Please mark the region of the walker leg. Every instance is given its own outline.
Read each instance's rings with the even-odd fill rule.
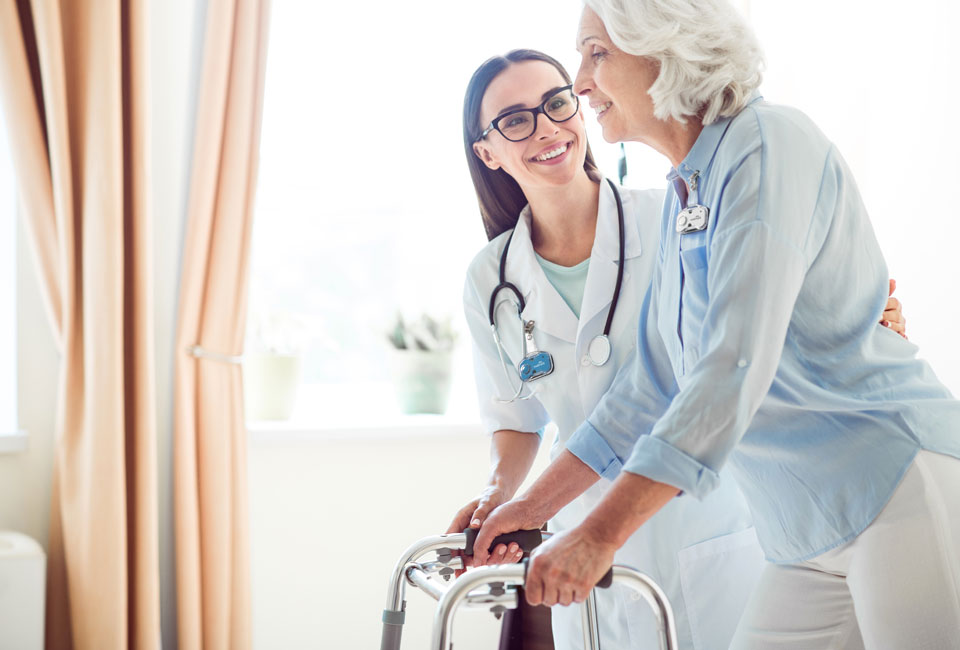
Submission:
[[[583,640],[583,645],[585,650],[598,650],[599,646],[599,633],[598,620],[596,610],[596,590],[591,590],[590,594],[581,606],[582,618]]]
[[[400,650],[400,645],[402,632],[405,616],[405,600],[401,611],[384,610],[382,617],[383,625],[380,650]]]

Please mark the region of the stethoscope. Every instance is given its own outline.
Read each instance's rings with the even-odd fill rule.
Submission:
[[[507,367],[505,351],[498,333],[495,316],[497,295],[505,289],[513,293],[517,301],[517,312],[522,326],[521,361],[516,365],[521,382],[513,397],[507,400],[496,398],[497,402],[510,402],[533,397],[534,393],[522,396],[523,389],[527,383],[551,374],[555,368],[553,358],[549,352],[537,349],[533,335],[535,321],[524,321],[522,314],[525,304],[522,294],[516,286],[506,280],[505,271],[507,257],[513,234],[512,232],[507,240],[499,260],[499,283],[492,291],[489,303],[489,318],[491,329],[505,377],[512,383]],[[593,337],[587,348],[587,358],[592,365],[599,367],[607,363],[610,358],[612,350],[609,335],[615,311],[617,306],[622,285],[625,261],[625,230],[623,208],[620,194],[614,183],[608,179],[607,181],[614,195],[617,207],[619,232],[619,259],[616,283],[603,332]]]

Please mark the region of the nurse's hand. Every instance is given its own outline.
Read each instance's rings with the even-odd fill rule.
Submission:
[[[594,537],[581,525],[572,529],[554,535],[532,553],[524,587],[527,601],[530,605],[567,605],[584,602],[592,589],[613,564],[616,545]]]
[[[494,486],[487,486],[479,496],[471,501],[458,511],[446,533],[448,534],[461,532],[467,528],[480,528],[491,511],[509,500],[509,496],[503,491]],[[492,550],[491,556],[496,561],[490,563],[507,563],[516,562],[521,559],[523,552],[515,542],[509,545],[499,544]],[[472,566],[476,565],[473,557],[464,555],[464,566]],[[455,575],[460,576],[464,571],[457,571]]]
[[[541,515],[535,504],[520,496],[494,509],[483,523],[474,544],[473,566],[477,566],[517,562],[523,554],[519,548],[513,549],[514,543],[508,548],[501,544],[490,550],[489,545],[496,536],[521,530],[540,529],[548,517]]]
[[[896,288],[896,282],[892,277],[889,281],[889,293],[890,297],[887,302],[881,323],[884,326],[898,333],[906,339],[907,337],[905,331],[906,320],[902,312],[902,305],[898,299],[892,296]]]

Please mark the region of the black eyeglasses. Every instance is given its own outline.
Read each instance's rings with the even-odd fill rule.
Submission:
[[[572,118],[577,113],[579,106],[579,98],[572,90],[572,84],[559,89],[545,100],[540,106],[532,109],[519,109],[502,114],[495,118],[476,141],[484,139],[491,131],[496,130],[506,139],[513,142],[521,141],[531,136],[536,131],[538,114],[542,113],[555,123],[562,123]]]

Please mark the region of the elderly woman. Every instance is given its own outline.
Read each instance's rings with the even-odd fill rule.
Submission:
[[[626,190],[601,180],[587,143],[584,117],[570,77],[560,63],[540,51],[518,50],[485,61],[470,78],[464,102],[464,147],[489,243],[478,253],[468,271],[464,295],[465,314],[472,338],[481,418],[491,437],[491,473],[480,494],[459,510],[447,532],[480,527],[488,512],[512,498],[529,470],[541,441],[537,432],[552,420],[558,430],[550,453],[557,454],[611,384],[635,346],[639,313],[659,249],[659,209],[664,197],[661,190]],[[680,648],[726,648],[763,564],[748,510],[732,477],[727,477],[705,500],[678,499],[665,507],[617,551],[616,561],[645,571],[661,585],[673,604]],[[647,605],[633,598],[633,591],[615,588],[597,594],[601,638],[604,650],[633,649],[655,638],[655,623]],[[552,355],[554,372],[526,382],[506,368],[522,362],[524,325],[529,325],[532,344]],[[576,526],[603,495],[609,481],[600,481],[554,515],[549,528],[558,532]],[[554,648],[581,648],[580,610],[560,608],[552,613]],[[505,628],[509,636],[526,638],[545,607],[509,613]],[[891,298],[883,321],[902,333],[904,326],[897,301]],[[493,555],[498,562],[521,555],[516,544],[496,546]],[[609,341],[609,359],[593,359],[591,344]],[[491,336],[491,321],[496,322],[497,340]],[[517,288],[515,295],[503,282]]]
[[[527,599],[534,604],[581,602],[632,533],[674,498],[704,498],[718,485],[720,469],[729,467],[747,499],[768,562],[731,645],[740,648],[845,648],[860,632],[867,648],[960,648],[960,417],[960,407],[909,342],[876,324],[886,298],[887,270],[850,171],[835,148],[806,116],[794,109],[768,104],[755,93],[760,81],[760,52],[747,26],[724,0],[588,0],[576,40],[583,59],[573,88],[595,108],[606,139],[640,141],[663,153],[673,165],[663,207],[658,262],[640,313],[637,352],[549,468],[526,493],[494,510],[483,524],[476,545],[478,563],[486,560],[485,548],[497,533],[538,526],[603,476],[616,480],[582,524],[555,536],[534,555],[527,582]]]

